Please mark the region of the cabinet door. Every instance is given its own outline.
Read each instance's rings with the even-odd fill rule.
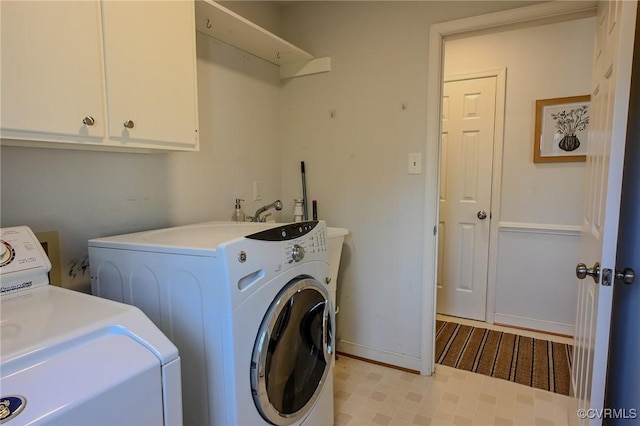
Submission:
[[[109,140],[122,142],[123,146],[145,143],[151,146],[162,147],[197,148],[197,115],[194,1],[127,1],[105,0],[102,5],[106,84],[109,119]],[[125,127],[125,123],[129,123],[130,128]]]
[[[1,106],[0,125],[3,138],[54,141],[101,141],[105,133],[102,62],[99,5],[96,1],[0,1],[1,14]],[[83,124],[84,117],[93,117],[94,125]]]

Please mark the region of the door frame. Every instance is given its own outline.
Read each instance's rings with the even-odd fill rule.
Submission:
[[[420,367],[421,375],[433,375],[435,364],[434,356],[435,344],[435,317],[438,241],[436,234],[439,218],[439,205],[440,147],[441,131],[444,40],[452,36],[469,35],[481,31],[489,31],[522,25],[538,25],[595,16],[597,11],[597,2],[549,2],[483,15],[430,25],[428,44],[426,138],[424,232],[423,258],[422,311],[421,325],[422,335]]]
[[[499,69],[451,75],[443,77],[443,83],[457,81],[496,77],[494,129],[494,137],[492,146],[493,152],[491,178],[491,190],[488,257],[487,262],[487,273],[485,311],[485,322],[494,323],[495,300],[497,265],[497,249],[500,212],[501,184],[504,136],[504,127],[506,96],[506,68]],[[438,172],[439,180],[442,169],[441,159],[439,159]],[[440,237],[436,234],[436,245]],[[438,271],[436,262],[436,278]]]

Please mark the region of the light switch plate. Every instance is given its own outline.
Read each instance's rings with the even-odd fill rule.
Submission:
[[[258,181],[254,181],[253,188],[253,199],[254,201],[258,201],[262,200],[263,185],[262,182]]]
[[[408,174],[421,174],[422,172],[422,157],[421,153],[409,153],[408,162]]]

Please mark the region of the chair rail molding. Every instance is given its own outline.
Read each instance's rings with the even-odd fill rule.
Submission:
[[[501,221],[498,225],[499,232],[507,232],[530,233],[543,234],[560,235],[573,236],[577,237],[580,236],[581,230],[581,226],[577,225],[553,224],[534,223],[526,222],[515,222]]]

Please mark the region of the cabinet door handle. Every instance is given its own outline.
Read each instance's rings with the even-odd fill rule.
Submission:
[[[134,126],[134,122],[132,120],[128,120],[123,123],[124,127],[128,129],[132,129]]]
[[[86,116],[82,121],[83,124],[89,126],[93,126],[95,123],[95,119],[91,116]]]

